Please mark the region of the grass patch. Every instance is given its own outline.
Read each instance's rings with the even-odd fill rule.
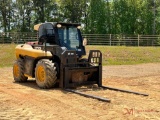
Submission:
[[[16,58],[15,55],[15,49],[16,45],[14,44],[0,44],[0,56],[1,54],[0,61],[0,67],[5,67],[12,66]]]
[[[156,63],[160,62],[160,47],[133,47],[117,46],[86,46],[86,48],[87,54],[89,50],[96,50],[96,49],[101,51],[102,52],[103,60],[102,59],[103,65],[129,65],[133,64],[150,63]]]
[[[129,65],[133,64],[150,63],[156,63],[160,62],[160,47],[134,47],[116,46],[86,46],[86,48],[87,54],[89,50],[99,50],[102,52],[103,60],[103,65]],[[0,67],[5,67],[12,66],[16,58],[15,55],[15,49],[16,45],[14,44],[0,44],[0,55],[1,53],[0,62]]]

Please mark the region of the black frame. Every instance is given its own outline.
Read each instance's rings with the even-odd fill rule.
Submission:
[[[78,61],[77,59],[76,52],[74,51],[64,51],[66,52],[62,53],[61,58],[60,77],[60,84],[59,84],[61,88],[69,88],[76,87],[82,85],[88,85],[97,84],[98,86],[102,86],[102,53],[98,50],[91,50],[89,54],[88,60],[84,63]],[[75,83],[75,82],[73,83],[71,79],[72,74],[76,73],[74,72],[82,72],[84,75],[85,77],[85,74],[89,74],[90,76],[91,77],[87,78],[87,81],[84,81],[80,83],[79,82]],[[92,61],[92,59],[96,59],[98,61]],[[97,66],[93,66],[92,64],[97,64]],[[83,66],[80,65],[83,64]]]

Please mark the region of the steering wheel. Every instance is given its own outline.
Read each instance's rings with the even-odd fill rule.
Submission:
[[[69,44],[64,42],[65,41],[67,41],[67,39],[64,39],[63,43],[62,41],[62,45],[66,47],[68,49],[70,49],[71,48]]]

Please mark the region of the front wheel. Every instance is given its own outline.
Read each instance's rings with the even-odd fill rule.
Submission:
[[[57,73],[56,68],[54,64],[55,63],[51,63],[53,62],[47,59],[43,59],[39,61],[36,66],[35,71],[35,76],[37,85],[41,88],[50,88],[54,87],[55,83],[56,85],[57,79]]]

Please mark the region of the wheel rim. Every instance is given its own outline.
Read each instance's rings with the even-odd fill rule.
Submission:
[[[15,64],[13,70],[14,76],[18,78],[19,76],[19,67],[16,63],[16,66]]]
[[[36,73],[37,77],[37,80],[41,81],[39,82],[44,82],[45,80],[45,70],[43,66],[39,66],[37,69]]]

